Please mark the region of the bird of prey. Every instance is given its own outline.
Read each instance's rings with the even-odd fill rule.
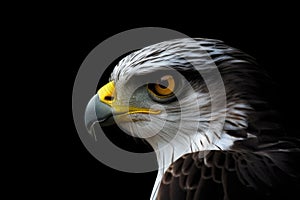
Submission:
[[[135,137],[144,138],[156,152],[159,170],[150,199],[171,200],[194,199],[209,200],[220,199],[225,200],[240,199],[296,199],[300,188],[300,140],[295,138],[287,137],[280,123],[277,113],[268,102],[267,90],[271,80],[251,56],[218,40],[197,38],[183,38],[166,41],[143,48],[132,53],[123,58],[115,67],[107,84],[102,87],[90,101],[86,109],[85,122],[88,129],[91,132],[96,121],[105,126],[115,122],[125,131]]]

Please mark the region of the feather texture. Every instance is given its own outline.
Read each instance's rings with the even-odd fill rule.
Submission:
[[[192,199],[196,200],[201,199],[217,200],[230,199],[291,199],[297,195],[300,185],[299,174],[297,173],[300,166],[300,148],[295,148],[295,144],[289,141],[278,141],[275,146],[261,149],[259,147],[255,152],[245,151],[210,151],[208,155],[203,159],[199,152],[185,155],[172,164],[167,171],[164,176],[161,183],[158,195],[158,200],[175,200]],[[282,142],[286,143],[285,151],[279,150],[276,146],[281,144]],[[292,165],[286,161],[294,162]],[[291,151],[294,153],[286,153]]]
[[[158,106],[161,110],[160,114],[151,117],[139,114],[131,115],[135,122],[119,124],[133,136],[145,138],[156,151],[159,168],[158,176],[156,180],[151,199],[168,200],[195,199],[220,199],[224,200],[235,199],[287,199],[297,193],[299,189],[299,157],[300,140],[284,137],[285,133],[281,127],[278,115],[268,103],[272,86],[272,82],[268,75],[259,67],[254,58],[237,49],[228,46],[221,41],[217,40],[197,38],[185,38],[167,41],[149,46],[135,52],[122,59],[111,74],[110,80],[114,81],[117,93],[116,102],[121,105],[130,105],[144,107]],[[150,99],[145,85],[160,75],[168,73],[177,77],[179,88],[176,92],[176,98],[172,101],[161,103]],[[216,70],[220,74],[222,79],[221,84],[216,81]],[[223,84],[225,92],[221,89]]]

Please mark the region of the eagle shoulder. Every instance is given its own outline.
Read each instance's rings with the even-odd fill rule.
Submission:
[[[247,150],[233,151],[235,150],[225,151],[215,151],[190,153],[183,156],[173,163],[167,170],[162,179],[158,194],[158,200],[207,199],[211,200],[218,199],[284,199],[293,199],[294,195],[297,194],[300,188],[300,176],[299,172],[300,162],[300,151],[296,144],[287,140],[285,141],[279,141],[273,144],[262,144],[253,151]]]

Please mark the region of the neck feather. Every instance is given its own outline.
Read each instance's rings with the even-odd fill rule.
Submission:
[[[169,142],[155,138],[148,139],[148,141],[154,149],[156,153],[158,164],[158,172],[151,196],[150,200],[154,200],[156,199],[162,177],[170,165],[175,161],[184,155],[190,153],[207,150],[221,150],[219,149],[225,150],[229,149],[233,142],[238,139],[230,136],[225,133],[219,133],[218,136],[213,137],[209,137],[207,132],[206,134],[202,134],[198,132],[192,135],[186,136],[188,135],[180,134],[176,135],[176,138],[175,138]]]

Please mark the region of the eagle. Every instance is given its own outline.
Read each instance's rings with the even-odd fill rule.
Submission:
[[[265,199],[296,199],[300,188],[300,139],[287,136],[280,122],[280,118],[269,102],[268,88],[273,84],[271,79],[263,69],[259,66],[254,58],[238,49],[229,46],[220,40],[197,38],[180,38],[154,44],[135,51],[124,57],[114,68],[107,84],[100,88],[87,105],[85,115],[85,123],[89,132],[93,133],[95,123],[105,126],[115,123],[125,132],[132,136],[141,138],[151,145],[157,156],[158,172],[150,199],[155,200],[178,200],[189,199],[200,200]]]

